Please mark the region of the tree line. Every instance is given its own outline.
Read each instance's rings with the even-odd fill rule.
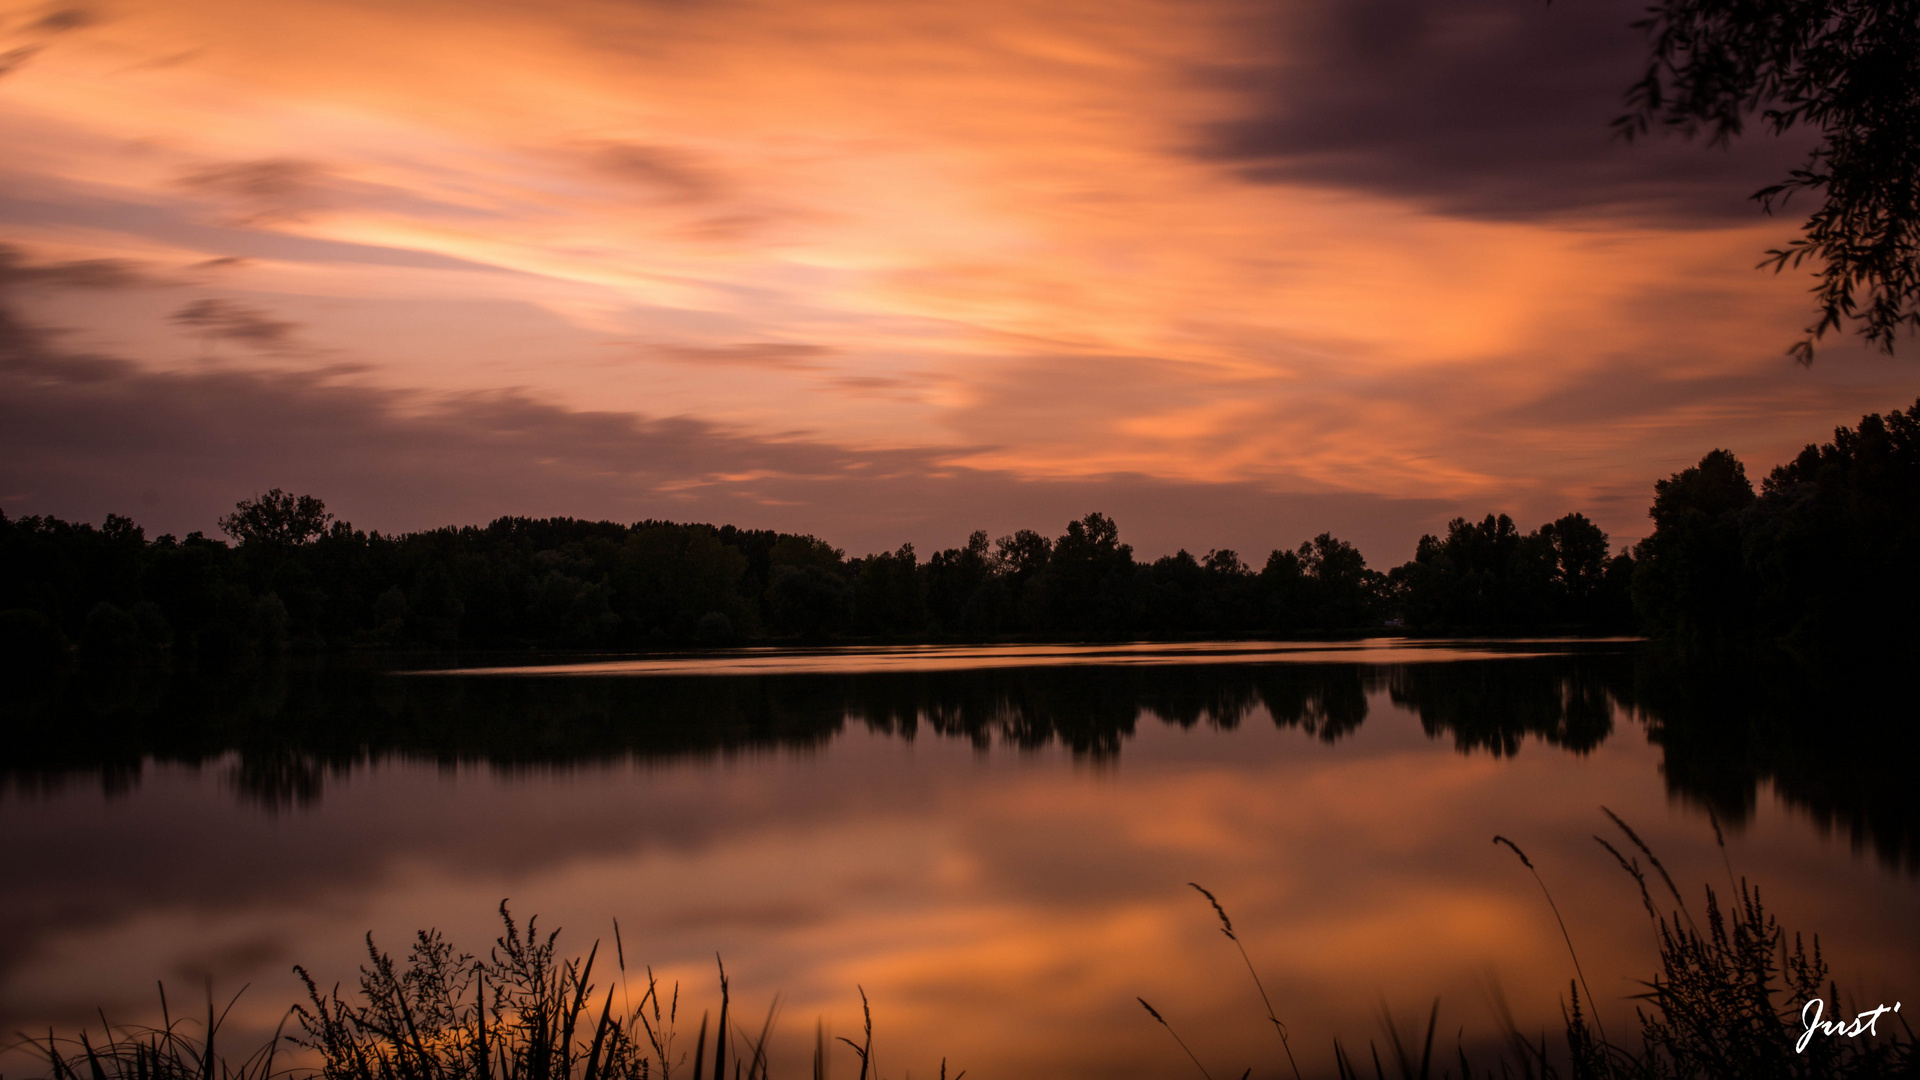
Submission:
[[[1138,560],[1111,518],[1092,512],[1052,537],[1027,529],[993,540],[983,530],[924,559],[911,545],[854,558],[815,536],[699,524],[503,517],[487,525],[387,535],[334,519],[318,498],[275,490],[242,502],[219,523],[227,538],[148,536],[132,519],[110,514],[100,527],[39,516],[0,519],[0,634],[9,666],[59,665],[76,652],[82,666],[164,657],[172,662],[230,664],[282,651],[392,648],[629,650],[764,642],[1180,639],[1357,631],[1649,633],[1703,650],[1774,644],[1809,655],[1841,639],[1912,641],[1911,629],[1887,631],[1885,614],[1913,611],[1920,571],[1920,402],[1905,412],[1870,416],[1773,471],[1756,494],[1739,460],[1723,449],[1655,486],[1652,535],[1618,553],[1595,523],[1574,512],[1524,534],[1506,514],[1451,521],[1444,536],[1422,536],[1410,561],[1380,572],[1352,544],[1327,534],[1270,553],[1258,568],[1227,548]]]
[[[861,639],[894,641],[1101,640],[1312,633],[1379,628],[1394,620],[1427,627],[1577,628],[1625,623],[1624,590],[1606,611],[1607,540],[1579,514],[1522,536],[1507,517],[1456,523],[1445,540],[1427,537],[1415,562],[1387,574],[1371,569],[1355,546],[1327,534],[1271,554],[1257,570],[1230,549],[1138,560],[1110,517],[1092,512],[1052,538],[1027,529],[993,540],[978,530],[964,544],[922,558],[911,545],[854,559],[815,536],[699,524],[503,518],[486,525],[395,535],[365,532],[330,518],[319,499],[274,491],[243,503],[223,523],[231,542],[197,534],[151,538],[129,519],[113,514],[99,528],[42,517],[0,519],[0,606],[10,634],[52,656],[78,641],[82,656],[174,655],[219,661],[289,649],[385,648],[610,650]]]

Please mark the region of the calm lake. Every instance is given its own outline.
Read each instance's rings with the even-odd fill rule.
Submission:
[[[1730,874],[1749,878],[1788,928],[1816,932],[1844,993],[1868,1006],[1920,995],[1920,830],[1910,697],[1796,697],[1742,678],[1673,674],[1623,642],[1398,641],[764,651],[403,672],[357,663],[90,688],[19,721],[0,767],[0,1032],[158,1020],[157,979],[178,1013],[245,989],[222,1032],[235,1046],[262,1040],[298,996],[297,962],[323,983],[352,982],[369,930],[382,949],[403,954],[416,930],[436,926],[467,952],[485,952],[500,931],[499,904],[562,931],[563,951],[612,946],[616,919],[629,975],[679,982],[682,1046],[719,1002],[714,955],[724,957],[737,1015],[757,1026],[778,994],[775,1076],[805,1076],[816,1033],[859,1035],[862,987],[872,1003],[875,1054],[884,1075],[1000,1077],[1178,1076],[1193,1066],[1135,999],[1151,1001],[1218,1077],[1291,1075],[1240,957],[1193,881],[1225,904],[1309,1075],[1332,1072],[1331,1040],[1380,1039],[1382,1010],[1419,1029],[1437,996],[1443,1047],[1492,1038],[1501,999],[1521,1029],[1556,1037],[1573,964],[1539,886],[1495,834],[1524,847],[1552,891],[1606,1018],[1624,1029],[1657,953],[1637,885],[1594,837],[1637,855],[1600,808],[1619,814],[1658,855],[1698,916],[1707,885],[1725,896]],[[851,1079],[859,1067],[843,1046],[833,1072]]]

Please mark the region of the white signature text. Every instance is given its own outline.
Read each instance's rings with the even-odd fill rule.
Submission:
[[[1901,1003],[1897,1001],[1892,1007],[1881,1004],[1877,1008],[1859,1013],[1852,1021],[1843,1020],[1825,1021],[1821,1019],[1825,1006],[1823,999],[1813,998],[1808,1001],[1801,1014],[1804,1031],[1796,1043],[1796,1052],[1804,1053],[1814,1034],[1856,1037],[1862,1034],[1875,1035],[1875,1022],[1885,1013],[1900,1011]]]

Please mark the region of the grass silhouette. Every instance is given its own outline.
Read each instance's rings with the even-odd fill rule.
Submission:
[[[458,952],[435,931],[420,931],[402,963],[378,949],[371,937],[355,991],[321,988],[299,967],[308,1000],[291,1009],[269,1043],[242,1056],[227,1052],[217,1037],[233,1002],[219,1008],[208,990],[204,1023],[174,1016],[162,985],[160,1027],[116,1027],[101,1015],[101,1036],[23,1038],[45,1061],[48,1080],[681,1080],[771,1080],[767,1050],[780,1014],[776,995],[756,1033],[735,1023],[725,965],[715,957],[721,996],[717,1018],[703,1011],[690,1053],[679,1042],[680,985],[662,986],[652,971],[630,977],[619,927],[614,925],[616,975],[602,988],[593,981],[600,943],[578,958],[557,953],[557,931],[541,933],[534,918],[522,928],[502,902],[503,931],[484,959]],[[1830,1016],[1852,1018],[1814,938],[1789,933],[1763,905],[1759,889],[1736,876],[1714,823],[1733,889],[1729,903],[1707,885],[1698,922],[1666,869],[1625,821],[1602,808],[1635,854],[1594,836],[1636,882],[1659,954],[1658,971],[1640,984],[1631,1043],[1609,1040],[1600,1027],[1572,937],[1539,870],[1515,842],[1499,836],[1535,878],[1567,942],[1575,973],[1562,1006],[1564,1048],[1521,1033],[1496,992],[1495,1005],[1505,1048],[1477,1066],[1462,1041],[1450,1063],[1434,1055],[1440,1002],[1435,999],[1423,1037],[1403,1032],[1383,1008],[1384,1045],[1370,1039],[1363,1057],[1335,1037],[1331,1063],[1340,1080],[1461,1078],[1608,1080],[1821,1080],[1920,1075],[1913,1029],[1898,1012],[1881,1016],[1888,1028],[1869,1037],[1836,1037],[1832,1025],[1804,1040],[1803,1007],[1821,997]],[[1189,884],[1207,900],[1248,971],[1295,1080],[1304,1077],[1287,1029],[1222,901],[1204,886]],[[858,1080],[878,1080],[870,1003],[862,988],[863,1041],[841,1037],[860,1063]],[[1213,1075],[1162,1014],[1141,997],[1142,1005],[1207,1079]],[[812,1077],[825,1080],[829,1041],[822,1024],[815,1029]],[[1642,856],[1674,902],[1667,911],[1655,903]],[[304,1051],[289,1062],[287,1043]]]
[[[73,1039],[26,1039],[42,1051],[52,1080],[445,1080],[727,1080],[730,1050],[733,1080],[767,1080],[769,1043],[779,1014],[777,996],[757,1034],[741,1031],[732,1023],[730,983],[719,964],[721,1002],[716,1024],[703,1013],[688,1072],[686,1050],[678,1046],[679,984],[664,989],[649,968],[636,1003],[616,925],[616,976],[603,988],[593,982],[599,942],[582,958],[562,958],[556,951],[558,931],[542,934],[532,918],[522,930],[503,901],[500,910],[504,930],[484,960],[457,951],[434,930],[419,932],[403,964],[377,948],[370,934],[356,991],[344,996],[338,986],[323,991],[303,968],[296,967],[308,997],[287,1014],[298,1032],[288,1034],[286,1019],[268,1045],[244,1058],[225,1057],[215,1046],[226,1010],[216,1011],[209,994],[207,1020],[198,1033],[170,1013],[161,987],[163,1022],[159,1028],[115,1027],[102,1015],[103,1038],[97,1045],[85,1030]],[[286,1065],[287,1041],[306,1051],[308,1064]],[[815,1077],[824,1076],[824,1055],[816,1055]]]
[[[1624,820],[1603,806],[1602,811],[1639,854],[1630,858],[1603,837],[1594,837],[1636,882],[1659,950],[1659,970],[1639,984],[1632,1045],[1609,1040],[1601,1027],[1571,934],[1540,871],[1515,841],[1496,835],[1494,842],[1510,848],[1538,884],[1564,938],[1575,973],[1562,1004],[1564,1051],[1551,1050],[1545,1031],[1536,1040],[1521,1033],[1496,991],[1495,1008],[1506,1046],[1495,1061],[1476,1068],[1462,1041],[1453,1064],[1441,1066],[1433,1054],[1440,1005],[1435,999],[1417,1057],[1389,1013],[1381,1011],[1388,1059],[1374,1040],[1361,1058],[1336,1036],[1332,1046],[1334,1072],[1342,1080],[1429,1080],[1439,1077],[1544,1080],[1813,1080],[1920,1076],[1913,1029],[1897,1011],[1881,1015],[1889,1030],[1836,1038],[1826,1028],[1804,1039],[1803,1010],[1820,997],[1836,1019],[1865,1015],[1842,1006],[1840,990],[1820,953],[1818,938],[1789,933],[1763,905],[1759,889],[1734,873],[1717,820],[1713,832],[1735,890],[1725,906],[1712,886],[1704,886],[1704,928],[1695,921],[1677,884],[1650,848]],[[1221,903],[1211,891],[1192,885],[1206,897],[1246,965],[1297,1078],[1299,1068],[1265,987]],[[1666,912],[1657,907],[1638,856],[1644,856],[1675,902]]]

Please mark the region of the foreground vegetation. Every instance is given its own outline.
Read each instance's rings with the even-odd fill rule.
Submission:
[[[1423,1036],[1400,1031],[1390,1015],[1382,1014],[1383,1040],[1370,1040],[1364,1053],[1334,1038],[1331,1061],[1340,1080],[1441,1077],[1558,1080],[1810,1080],[1920,1076],[1920,1058],[1911,1024],[1897,1012],[1879,1008],[1871,1024],[1861,1019],[1873,1009],[1845,1000],[1820,953],[1819,940],[1788,932],[1764,907],[1758,888],[1728,872],[1731,902],[1723,906],[1713,887],[1706,887],[1699,921],[1657,856],[1623,820],[1601,808],[1624,838],[1619,845],[1593,837],[1635,882],[1659,952],[1659,969],[1643,985],[1631,1030],[1611,1039],[1595,1011],[1577,950],[1544,879],[1520,846],[1501,836],[1493,842],[1507,846],[1536,881],[1566,941],[1573,974],[1561,1006],[1564,1021],[1558,1039],[1522,1032],[1497,994],[1495,1000],[1504,1045],[1491,1053],[1469,1050],[1462,1031],[1453,1048],[1435,1047],[1440,1003],[1435,1001]],[[1212,893],[1196,883],[1252,978],[1281,1051],[1263,1073],[1301,1078],[1295,1046],[1225,908]],[[1162,1026],[1207,1080],[1212,1076],[1159,1010],[1140,999],[1152,1021]],[[1664,909],[1653,899],[1663,889],[1674,905]]]
[[[51,1036],[40,1043],[52,1080],[116,1080],[268,1080],[284,1076],[350,1080],[666,1080],[675,1074],[704,1078],[709,1055],[714,1080],[765,1080],[778,999],[755,1034],[730,1017],[730,990],[723,964],[720,968],[721,1005],[709,1039],[710,1015],[703,1014],[689,1055],[678,1017],[679,985],[662,988],[650,971],[630,978],[616,925],[615,956],[603,962],[597,942],[585,957],[565,958],[556,952],[558,931],[541,934],[534,919],[522,931],[503,902],[504,932],[485,959],[458,952],[435,931],[419,932],[403,966],[367,939],[368,963],[361,969],[357,994],[343,998],[336,986],[324,992],[302,968],[294,968],[307,989],[307,1001],[293,1008],[270,1043],[245,1056],[220,1055],[216,1043],[223,1015],[209,998],[203,1024],[165,1015],[160,1028],[105,1028],[97,1045],[86,1031],[65,1043]],[[866,1044],[850,1044],[865,1067],[872,1057],[870,1017]],[[822,1039],[815,1047],[814,1076],[824,1076],[826,1048]],[[596,965],[618,969],[602,986],[593,982]]]
[[[523,931],[502,903],[503,932],[484,959],[458,952],[435,931],[420,932],[403,964],[378,949],[370,935],[355,994],[322,988],[300,967],[308,999],[292,1009],[269,1044],[239,1056],[216,1044],[222,1016],[209,996],[204,1023],[167,1014],[158,1028],[113,1027],[25,1042],[40,1053],[50,1080],[649,1080],[679,1075],[698,1080],[767,1080],[779,999],[757,1023],[732,1016],[731,987],[720,963],[718,1016],[703,1012],[689,1048],[679,1015],[680,986],[662,986],[650,970],[630,972],[616,923],[612,958],[596,943],[584,957],[562,957],[555,932],[542,935],[531,919]],[[1558,1037],[1523,1032],[1496,998],[1501,1037],[1493,1044],[1435,1046],[1440,1003],[1435,1002],[1424,1033],[1400,1031],[1389,1015],[1364,1052],[1336,1037],[1329,1047],[1308,1047],[1290,1036],[1222,902],[1197,884],[1256,987],[1279,1050],[1259,1073],[1299,1078],[1325,1060],[1340,1078],[1616,1078],[1620,1080],[1812,1080],[1920,1075],[1914,1035],[1904,1015],[1845,1000],[1820,953],[1819,940],[1788,932],[1764,907],[1758,889],[1728,870],[1731,904],[1707,887],[1697,917],[1664,867],[1628,825],[1607,812],[1624,840],[1595,839],[1634,880],[1659,952],[1659,969],[1643,985],[1631,1030],[1611,1038],[1597,1014],[1570,934],[1566,937],[1572,969]],[[864,1029],[861,1042],[843,1038],[864,1080],[879,1080],[871,1015],[862,991]],[[1213,1076],[1163,1013],[1143,998],[1139,1002],[1204,1078]],[[825,1031],[816,1025],[811,1073],[818,1080],[831,1072]],[[1536,879],[1557,921],[1560,915],[1544,880],[1519,846],[1498,836]]]

